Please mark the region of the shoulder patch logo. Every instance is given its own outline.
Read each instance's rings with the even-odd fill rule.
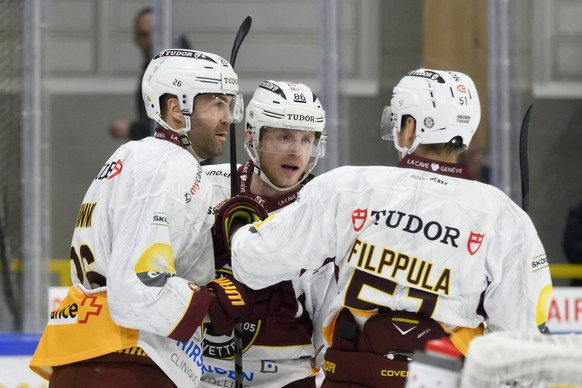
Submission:
[[[353,228],[355,232],[359,232],[363,227],[364,226],[367,219],[367,213],[368,213],[367,209],[360,209],[358,208],[352,212],[352,220]]]
[[[481,234],[475,233],[471,231],[470,234],[469,238],[467,242],[467,249],[470,254],[473,255],[479,250],[481,246],[484,239],[485,234]]]

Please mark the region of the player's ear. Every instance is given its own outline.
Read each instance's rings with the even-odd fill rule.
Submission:
[[[166,102],[166,106],[169,118],[175,122],[183,122],[183,114],[182,116],[180,104],[178,100],[175,96],[170,96],[167,100]]]
[[[416,127],[415,120],[409,115],[404,121],[401,129],[399,133],[400,143],[402,146],[409,147],[413,144],[414,140],[416,137]]]

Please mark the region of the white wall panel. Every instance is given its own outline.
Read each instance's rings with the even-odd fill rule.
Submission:
[[[578,0],[534,0],[534,23],[532,23],[533,54],[532,58],[533,78],[533,96],[541,98],[582,98],[582,69],[580,65],[582,59],[582,1]]]
[[[314,0],[228,0],[174,0],[175,16],[175,30],[187,37],[195,49],[213,52],[229,59],[234,37],[242,20],[248,15],[253,16],[253,25],[239,53],[236,64],[243,92],[251,92],[259,81],[270,78],[277,79],[300,80],[318,89],[318,74],[321,52],[319,32],[318,2]],[[50,0],[47,60],[50,76],[47,83],[49,90],[55,93],[127,93],[121,85],[134,84],[142,63],[141,54],[133,42],[133,21],[135,13],[150,2],[123,0]],[[341,47],[340,72],[347,77],[344,89],[348,94],[371,95],[378,91],[378,21],[379,3],[375,0],[342,0],[339,27]]]

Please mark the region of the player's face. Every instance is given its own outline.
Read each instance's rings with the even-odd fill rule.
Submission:
[[[188,134],[194,150],[198,156],[205,158],[218,156],[222,154],[224,150],[224,146],[229,129],[229,125],[233,122],[229,107],[233,102],[233,96],[217,94],[202,94],[195,97],[194,106],[194,111],[191,117],[191,129]]]
[[[280,128],[272,128],[268,127],[262,129],[258,148],[258,152],[260,164],[262,170],[273,184],[279,187],[291,187],[297,184],[300,180],[308,165],[314,144],[315,136],[314,132]]]

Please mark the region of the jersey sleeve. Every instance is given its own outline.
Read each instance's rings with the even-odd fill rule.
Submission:
[[[544,330],[550,306],[552,287],[548,259],[541,241],[529,216],[508,199],[500,212],[499,229],[495,232],[499,237],[494,245],[490,247],[486,264],[486,268],[489,284],[485,292],[484,306],[487,317],[486,322],[489,330],[518,330],[531,331]]]
[[[195,288],[190,288],[187,280],[177,276],[175,250],[172,246],[172,241],[168,227],[153,232],[148,228],[150,220],[146,220],[146,214],[153,215],[154,212],[148,200],[134,201],[127,209],[127,213],[136,212],[136,219],[128,215],[127,220],[121,221],[121,230],[118,238],[114,240],[111,259],[121,264],[112,268],[108,275],[108,290],[110,310],[113,318],[121,326],[132,327],[164,336],[182,338],[181,323],[185,324],[190,319],[190,335],[183,333],[184,338],[189,338],[195,329],[201,322],[208,308],[210,300],[204,289],[195,294]],[[169,199],[156,198],[156,213],[167,213],[168,222],[176,222],[172,217],[172,213],[163,203]],[[132,228],[134,222],[141,226]],[[134,245],[127,242],[134,239]],[[190,238],[196,238],[195,232]],[[165,205],[172,206],[171,201]],[[129,233],[125,234],[124,227]]]
[[[336,236],[333,221],[335,196],[325,188],[333,187],[329,175],[324,174],[308,183],[301,191],[296,201],[275,214],[271,214],[266,220],[242,228],[233,236],[232,251],[233,272],[236,278],[254,289],[260,289],[284,280],[298,278],[302,269],[318,269],[327,257],[335,257]],[[331,220],[327,228],[324,223],[314,221],[323,217]],[[286,247],[284,253],[279,249],[282,245]]]

